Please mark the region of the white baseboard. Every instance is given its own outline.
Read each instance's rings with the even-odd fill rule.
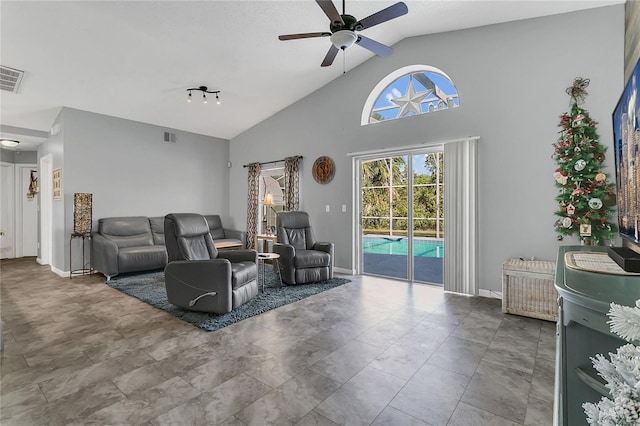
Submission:
[[[341,273],[339,274],[354,275],[355,273],[355,271],[353,270],[342,268],[334,267],[334,272]]]
[[[43,264],[42,260],[38,257],[36,257],[36,262],[41,265],[43,265]]]
[[[495,291],[483,289],[479,289],[479,296],[491,298],[502,299],[502,292]]]
[[[51,267],[51,271],[60,276],[60,277],[67,278],[69,277],[69,271],[63,271],[59,269],[52,266]]]

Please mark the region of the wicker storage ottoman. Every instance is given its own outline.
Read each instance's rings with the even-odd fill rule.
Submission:
[[[503,264],[502,293],[502,312],[552,321],[558,321],[557,293],[554,287],[555,262],[517,259],[506,259]]]

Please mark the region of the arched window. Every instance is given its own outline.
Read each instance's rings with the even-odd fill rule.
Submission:
[[[444,72],[434,67],[423,65],[412,65],[395,71],[383,78],[372,91],[365,104],[363,111],[361,124],[365,125],[373,123],[454,108],[460,106],[458,94],[454,84]]]

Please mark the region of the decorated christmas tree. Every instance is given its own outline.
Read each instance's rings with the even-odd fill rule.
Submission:
[[[560,218],[554,223],[560,241],[565,236],[578,235],[585,245],[596,244],[603,244],[605,240],[614,238],[617,232],[616,226],[609,221],[615,201],[615,187],[603,170],[606,147],[600,144],[595,121],[591,119],[588,112],[580,106],[587,96],[586,88],[589,84],[589,79],[576,78],[572,86],[567,89],[571,102],[570,112],[562,114],[559,126],[561,128],[558,140],[554,145],[554,158],[558,166],[554,174],[559,193],[556,198],[560,208],[554,213]]]

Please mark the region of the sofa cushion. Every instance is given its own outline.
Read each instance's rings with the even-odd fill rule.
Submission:
[[[154,244],[148,217],[117,217],[115,218],[107,218],[99,219],[98,232],[108,239],[114,241],[119,248],[146,246],[153,246]]]
[[[296,268],[307,268],[324,267],[328,267],[330,263],[330,256],[328,253],[315,250],[296,250],[295,258],[294,262]]]
[[[155,245],[165,245],[164,230],[164,217],[150,217],[149,219],[153,240]]]
[[[118,253],[118,272],[122,273],[163,268],[167,265],[167,253],[164,246],[156,245],[149,245],[151,246],[129,247],[120,249]]]
[[[231,263],[232,273],[232,288],[236,289],[246,284],[255,279],[256,279],[258,272],[256,263],[248,261],[242,261],[244,262]]]

